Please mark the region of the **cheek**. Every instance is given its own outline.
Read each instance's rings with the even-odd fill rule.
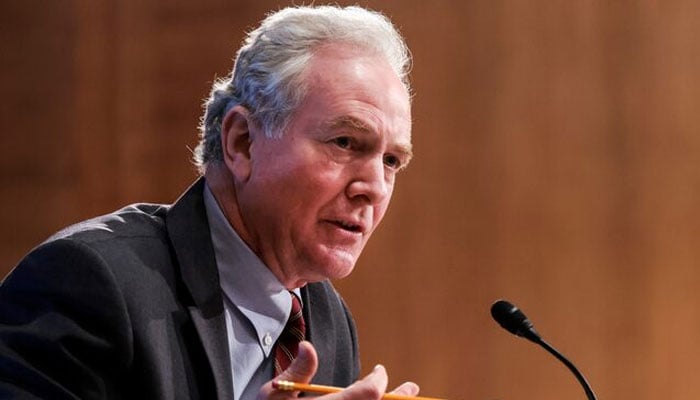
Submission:
[[[383,218],[387,210],[389,203],[389,199],[386,200],[386,201],[381,204],[374,207],[374,228],[375,228],[379,225]]]
[[[394,186],[393,181],[388,184],[388,192],[386,198],[381,203],[374,207],[374,223],[375,227],[380,223],[384,216],[387,210],[389,205],[392,198]]]
[[[342,182],[342,176],[333,171],[321,166],[304,166],[306,167],[289,170],[284,178],[284,182],[277,181],[274,185],[270,185],[270,190],[276,190],[276,202],[290,213],[302,217],[315,216],[321,209],[335,203],[344,192],[344,186]]]
[[[344,191],[347,180],[343,171],[341,168],[334,168],[334,165],[329,165],[326,163],[319,163],[310,165],[299,171],[294,175],[293,183],[297,188],[302,187],[306,190],[305,197],[318,201],[325,198],[326,200],[330,197],[334,197],[340,192]]]

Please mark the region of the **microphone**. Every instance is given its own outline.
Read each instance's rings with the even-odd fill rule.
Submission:
[[[565,357],[557,350],[542,339],[538,332],[534,328],[532,323],[519,308],[504,300],[498,300],[491,306],[491,314],[494,319],[499,325],[513,334],[527,339],[541,346],[568,367],[583,387],[588,400],[596,400],[595,394],[585,378],[572,362]]]

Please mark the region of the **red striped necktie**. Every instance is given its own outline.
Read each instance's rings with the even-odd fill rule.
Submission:
[[[298,346],[300,341],[304,340],[306,331],[306,327],[302,312],[301,304],[296,295],[290,292],[292,300],[291,313],[286,325],[276,343],[274,353],[275,361],[274,359],[275,377],[283,371],[287,369],[292,361],[298,355]]]

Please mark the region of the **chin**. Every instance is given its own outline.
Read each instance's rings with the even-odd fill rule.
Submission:
[[[302,265],[306,265],[306,271],[308,272],[309,282],[320,281],[328,279],[332,280],[346,278],[353,270],[357,261],[358,255],[355,251],[350,251],[353,249],[328,247],[324,246],[315,249],[315,253],[307,253],[306,261]]]
[[[348,253],[344,251],[332,251],[316,263],[316,271],[318,271],[323,278],[332,280],[341,279],[347,277],[354,269],[357,257],[353,254]]]
[[[351,273],[354,269],[354,264],[353,266],[341,268],[337,268],[332,271],[329,275],[329,279],[335,280],[344,278],[351,274]]]

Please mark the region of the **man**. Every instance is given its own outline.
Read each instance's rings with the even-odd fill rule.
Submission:
[[[327,398],[378,399],[387,388],[387,372],[380,366],[358,381],[359,363],[354,324],[348,310],[328,280],[347,276],[388,207],[396,175],[411,158],[409,89],[406,77],[409,59],[406,46],[387,18],[358,7],[289,8],[270,15],[246,40],[238,55],[230,78],[216,83],[206,107],[201,143],[195,154],[203,175],[173,206],[139,204],[65,229],[31,252],[0,286],[0,398],[130,398],[285,399],[300,394],[274,389],[272,381],[287,380],[350,387]],[[404,382],[394,392],[415,396],[418,385]],[[306,342],[287,341],[289,331]]]

